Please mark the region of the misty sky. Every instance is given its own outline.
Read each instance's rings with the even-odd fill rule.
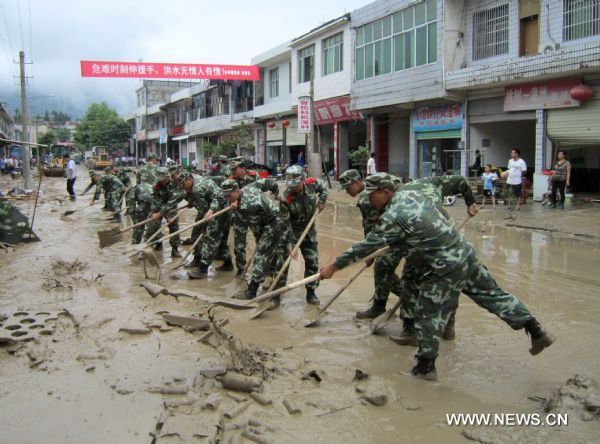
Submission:
[[[142,1],[112,0],[93,1],[41,0],[0,0],[0,99],[11,112],[20,105],[18,75],[18,52],[24,48],[27,61],[34,61],[33,65],[27,65],[27,74],[35,78],[30,79],[28,95],[32,97],[30,113],[42,115],[45,109],[60,109],[74,116],[81,115],[91,102],[104,100],[121,113],[133,112],[135,105],[135,91],[138,81],[134,79],[113,79],[81,78],[79,60],[134,61],[196,63],[250,64],[250,59],[256,55],[302,34],[326,21],[367,4],[372,0],[351,0],[339,1],[305,0],[297,2],[282,0],[232,0],[224,2],[201,0]]]

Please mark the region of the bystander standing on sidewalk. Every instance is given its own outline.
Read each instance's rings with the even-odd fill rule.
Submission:
[[[369,176],[377,173],[376,169],[375,156],[376,156],[375,152],[372,152],[369,159],[367,163],[367,176]]]
[[[76,194],[74,190],[74,185],[76,180],[77,170],[75,162],[71,159],[68,153],[63,157],[66,162],[65,170],[65,174],[67,179],[67,192],[69,193],[71,201],[76,199]]]
[[[521,203],[522,181],[527,169],[526,163],[520,157],[520,150],[516,148],[511,150],[511,158],[508,163],[508,170],[503,173],[503,177],[506,177],[506,183],[508,187],[507,194],[509,205],[509,209],[511,212],[509,219],[513,217],[512,211],[515,209],[514,202],[516,198],[516,210],[519,211]]]
[[[559,151],[557,155],[557,160],[554,166],[553,173],[551,177],[552,182],[551,197],[551,203],[549,208],[557,208],[557,190],[560,191],[560,199],[559,208],[564,209],[566,187],[570,186],[571,168],[571,164],[566,158],[566,153],[563,151]]]
[[[486,197],[490,197],[492,202],[493,209],[496,209],[495,190],[496,182],[498,178],[497,174],[491,171],[492,165],[487,164],[484,169],[484,173],[482,174],[483,186],[483,193],[481,209],[485,207]]]

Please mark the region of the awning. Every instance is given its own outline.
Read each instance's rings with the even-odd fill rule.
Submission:
[[[444,139],[457,138],[461,138],[461,132],[460,128],[455,130],[430,131],[416,132],[417,140],[425,140]]]
[[[189,138],[189,135],[183,135],[185,136],[181,136],[173,137],[172,140],[174,141],[185,140]]]

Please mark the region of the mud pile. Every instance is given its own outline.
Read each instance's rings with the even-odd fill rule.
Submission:
[[[566,384],[557,389],[553,395],[545,401],[544,406],[546,412],[550,413],[559,413],[563,414],[567,413],[571,416],[575,416],[584,421],[600,420],[600,391],[597,384],[593,379],[584,377],[576,374],[574,377],[567,380]]]
[[[70,290],[83,286],[88,286],[92,283],[96,282],[102,277],[101,273],[95,276],[91,275],[86,277],[83,273],[88,270],[89,266],[86,262],[77,258],[73,261],[55,260],[42,272],[43,281],[42,285],[42,289],[47,290],[61,290],[59,289]]]

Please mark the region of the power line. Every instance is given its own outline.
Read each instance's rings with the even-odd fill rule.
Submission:
[[[29,33],[29,56],[32,63],[32,77],[33,75],[33,62],[32,37],[33,35],[32,26],[31,5],[30,0],[27,1],[28,5],[28,13]]]
[[[6,31],[6,35],[7,37],[11,56],[14,57],[15,52],[14,51],[10,34],[10,29],[8,23],[6,12],[6,7],[3,1],[4,0],[0,0],[0,8],[2,12],[3,20]],[[15,70],[14,61],[11,61],[9,57],[7,52],[7,57],[12,70],[14,76],[17,76],[17,72]]]

